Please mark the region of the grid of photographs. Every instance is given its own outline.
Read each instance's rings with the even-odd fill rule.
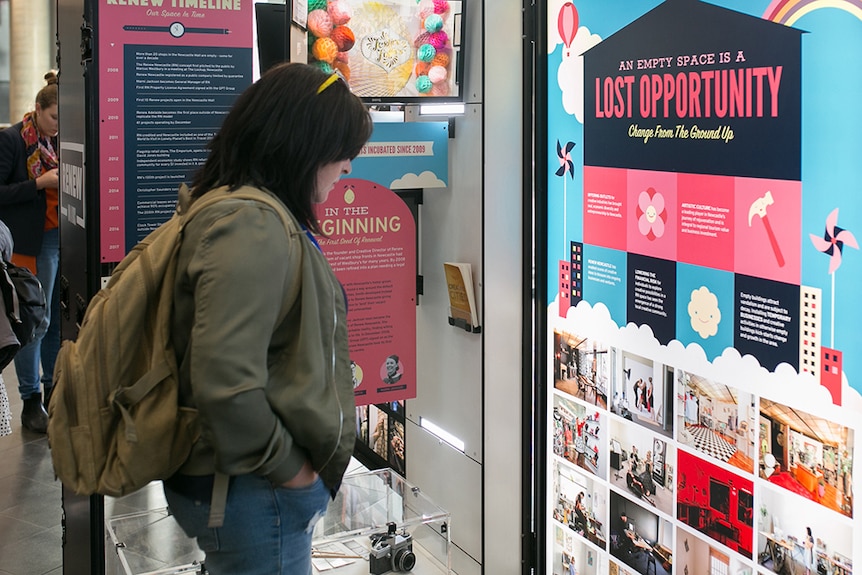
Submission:
[[[845,575],[852,574],[853,462],[855,441],[853,429],[792,406],[747,392],[739,381],[719,381],[557,328],[553,334],[550,366],[554,383],[548,423],[552,445],[548,479],[549,533],[554,533],[553,574],[592,573],[679,575],[715,574],[744,575],[762,574]]]

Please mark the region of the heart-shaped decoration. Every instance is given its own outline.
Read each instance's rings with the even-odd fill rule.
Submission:
[[[377,34],[364,36],[360,43],[362,55],[369,61],[384,69],[387,73],[399,66],[408,62],[411,56],[411,47],[408,41],[394,33],[389,29],[385,28],[380,30]]]

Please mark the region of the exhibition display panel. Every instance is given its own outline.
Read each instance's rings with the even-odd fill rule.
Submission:
[[[548,574],[799,573],[848,574],[862,550],[859,515],[854,506],[855,442],[862,402],[859,323],[862,314],[855,291],[862,274],[856,225],[861,219],[857,190],[862,174],[853,151],[861,147],[859,109],[843,105],[840,119],[825,113],[857,91],[862,74],[828,64],[862,43],[862,14],[850,6],[788,1],[670,0],[641,3],[584,0],[543,3],[546,117],[537,146],[545,151],[541,181],[547,183],[544,280],[546,300],[540,313],[546,390],[538,441],[548,445],[539,475],[544,487],[538,506],[545,519],[539,563]]]

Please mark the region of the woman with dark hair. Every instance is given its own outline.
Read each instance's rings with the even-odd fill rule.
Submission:
[[[345,293],[309,231],[320,232],[313,205],[323,202],[369,138],[373,126],[365,106],[338,77],[303,64],[282,64],[271,69],[238,98],[209,147],[209,157],[192,182],[191,197],[180,199],[180,208],[216,190],[228,196],[206,207],[185,227],[178,260],[171,334],[179,354],[182,402],[198,408],[202,436],[178,474],[164,482],[165,496],[177,521],[205,553],[208,574],[310,574],[311,529],[335,493],[352,454],[356,429],[353,387],[347,341]],[[287,207],[288,227],[274,208],[260,201],[231,197],[230,192],[248,192],[251,187],[269,193]],[[223,511],[223,526],[211,529],[207,519],[217,519]]]
[[[59,265],[58,166],[57,144],[58,126],[58,76],[51,70],[44,77],[46,84],[36,95],[34,110],[25,114],[22,121],[0,132],[0,217],[11,230],[15,250],[11,263],[30,269],[38,277],[49,304],[44,324],[38,329],[32,341],[18,351],[14,359],[19,394],[23,402],[21,421],[24,428],[37,433],[46,433],[48,418],[42,400],[47,403],[52,385],[54,366],[60,345],[59,292],[54,289]]]
[[[386,371],[386,375],[383,379],[383,383],[390,384],[397,383],[401,378],[403,374],[399,371],[400,365],[400,359],[398,355],[394,354],[387,357],[384,363],[384,366]]]

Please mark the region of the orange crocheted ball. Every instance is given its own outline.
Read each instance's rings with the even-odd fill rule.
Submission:
[[[330,38],[318,38],[314,43],[312,50],[313,55],[317,60],[329,63],[331,64],[335,59],[338,52],[338,48],[335,41]]]
[[[430,66],[440,66],[444,68],[448,68],[450,61],[449,56],[445,53],[440,53],[438,52],[433,59]]]
[[[334,28],[330,36],[331,39],[334,40],[338,47],[338,51],[343,52],[349,51],[355,45],[355,36],[353,32],[349,27],[342,25]]]

